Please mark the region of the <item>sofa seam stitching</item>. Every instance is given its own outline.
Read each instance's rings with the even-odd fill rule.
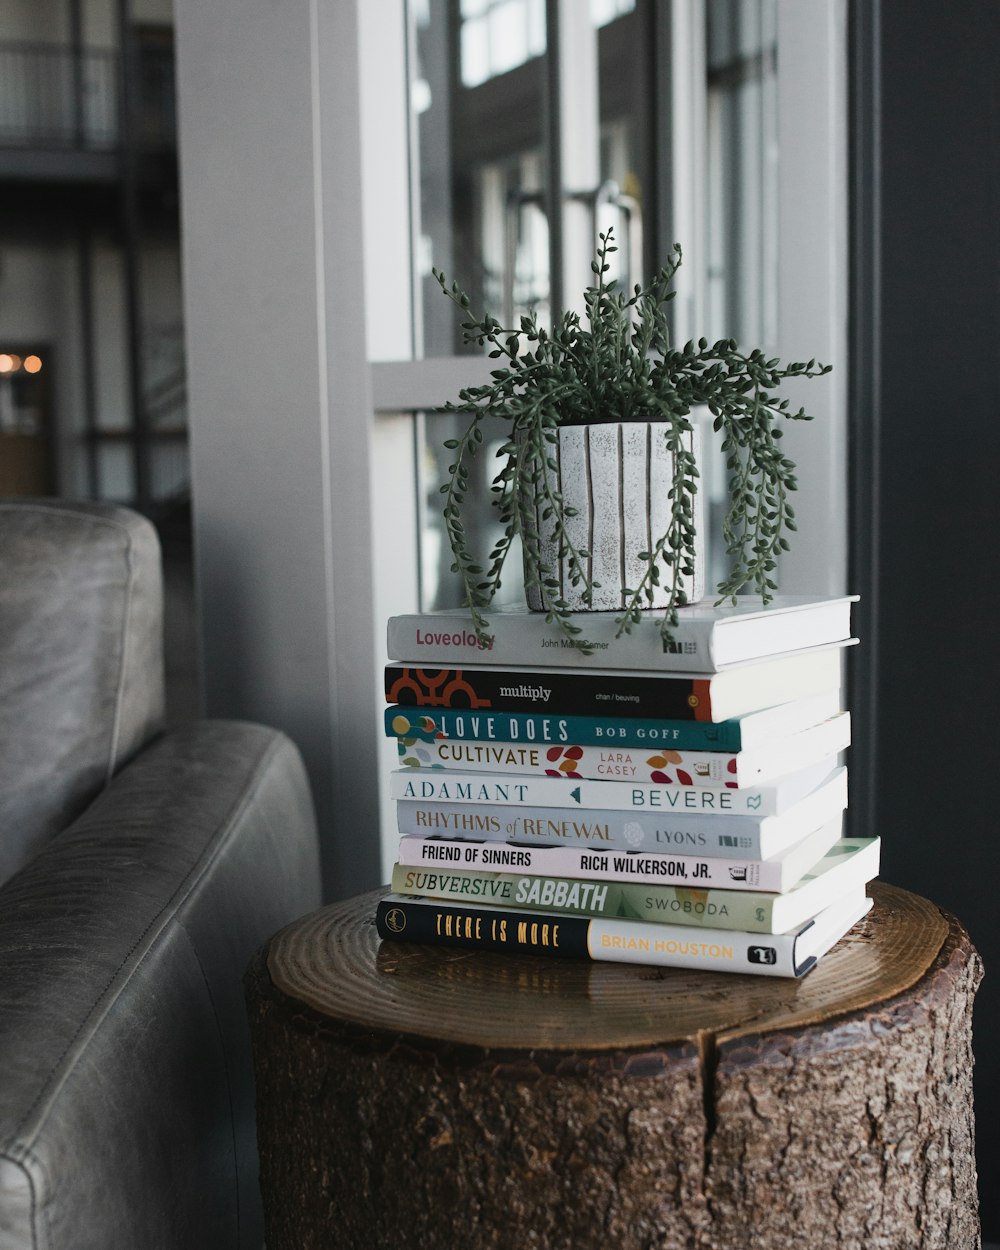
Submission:
[[[134,544],[131,533],[126,530],[126,549],[125,556],[127,571],[124,614],[121,628],[118,679],[116,683],[115,709],[109,746],[105,784],[111,781],[114,774],[118,756],[130,651],[129,643],[133,609],[133,594],[135,581]]]

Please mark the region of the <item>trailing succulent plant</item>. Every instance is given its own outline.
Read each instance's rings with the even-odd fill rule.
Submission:
[[[559,426],[611,422],[662,422],[673,463],[670,524],[649,550],[637,553],[645,573],[625,594],[617,632],[629,632],[662,584],[670,589],[661,629],[666,640],[686,599],[682,583],[693,571],[695,537],[693,503],[699,473],[689,448],[692,409],[706,405],[713,416],[727,462],[729,502],[722,527],[732,570],[717,588],[720,603],[750,586],[768,603],[777,587],[775,575],[780,552],[790,550],[786,532],[796,530],[790,495],[796,488],[795,465],[781,450],[782,420],[811,420],[803,409],[793,412],[777,392],[786,378],[822,376],[831,368],[813,361],[783,364],[756,349],[744,354],[732,339],[690,341],[681,349],[671,347],[666,305],[675,296],[671,285],[683,258],[677,243],[667,264],[645,288],[636,285],[628,298],[607,275],[615,248],[611,229],[601,235],[583,313],[564,312],[550,332],[538,324],[536,315],[521,316],[519,330],[506,329],[490,314],[473,319],[468,296],[438,270],[432,271],[443,292],[470,318],[461,324],[465,342],[489,348],[489,357],[500,362],[488,383],[464,389],[441,410],[470,416],[464,435],[444,443],[455,455],[444,486],[443,517],[457,572],[480,640],[490,638],[486,611],[500,587],[503,565],[516,535],[523,543],[526,587],[538,586],[547,617],[571,638],[580,633],[560,592],[558,569],[543,559],[540,526],[553,527],[559,559],[566,563],[569,579],[589,607],[595,586],[588,574],[589,552],[575,545],[565,523],[575,512],[560,495],[556,455]],[[496,416],[509,422],[509,436],[497,452],[502,465],[491,486],[503,531],[484,569],[467,545],[462,513],[469,481],[469,463],[484,446],[483,421]]]

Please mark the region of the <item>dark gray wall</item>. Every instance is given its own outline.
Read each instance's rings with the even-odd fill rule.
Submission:
[[[977,1130],[985,1237],[1000,1241],[1000,941],[997,894],[1000,877],[1000,749],[994,723],[1000,713],[1000,132],[997,86],[1000,75],[1000,4],[995,0],[853,0],[851,45],[853,164],[852,414],[853,430],[852,586],[864,596],[857,622],[863,645],[852,658],[851,705],[856,714],[851,805],[855,830],[865,825],[884,836],[883,878],[932,898],[961,917],[987,965],[975,1019]]]

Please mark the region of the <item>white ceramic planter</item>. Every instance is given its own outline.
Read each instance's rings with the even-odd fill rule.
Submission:
[[[559,568],[561,593],[573,611],[616,611],[624,606],[624,588],[636,588],[644,573],[644,563],[635,558],[640,551],[648,551],[669,528],[673,458],[666,446],[667,425],[659,423],[613,423],[559,428],[557,456],[559,485],[565,504],[578,510],[567,526],[575,547],[592,552],[587,567],[592,580],[600,583],[589,609],[582,599],[582,587],[572,586],[566,566],[560,564],[551,520],[542,520],[542,505],[538,505],[542,557],[545,563]],[[697,534],[695,576],[682,583],[689,602],[697,601],[704,594],[705,532],[703,493],[699,489],[693,501]],[[701,434],[697,424],[688,440],[697,464],[701,459]],[[544,610],[537,586],[525,590],[529,609]],[[669,588],[660,584],[649,607],[665,607],[669,597]]]

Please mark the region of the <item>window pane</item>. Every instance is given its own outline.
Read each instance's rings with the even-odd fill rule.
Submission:
[[[463,86],[473,87],[485,82],[491,75],[489,26],[487,18],[477,18],[464,21],[461,30],[461,61]]]
[[[420,171],[416,226],[418,270],[415,278],[422,326],[422,354],[430,357],[480,349],[463,344],[460,323],[464,319],[442,293],[430,270],[437,267],[466,291],[476,314],[487,311],[508,323],[530,307],[548,317],[548,233],[543,211],[542,120],[544,5],[537,0],[464,0],[460,14],[445,0],[425,0],[422,10],[410,4],[416,30],[416,94],[411,90],[418,150],[414,164]]]
[[[454,454],[443,447],[445,439],[459,435],[465,427],[465,419],[444,414],[427,414],[418,425],[420,478],[419,487],[425,515],[421,534],[421,606],[424,611],[462,606],[464,595],[460,579],[450,571],[452,556],[442,517],[443,496],[439,486],[448,479],[447,469]],[[463,510],[468,545],[483,568],[490,567],[490,554],[503,532],[492,504],[491,484],[502,462],[495,457],[510,431],[505,422],[497,420],[484,426],[484,445],[471,463],[466,500]],[[520,544],[518,539],[505,559],[501,588],[495,600],[495,604],[524,603]]]
[[[533,309],[543,321],[549,321],[549,242],[545,203],[542,118],[545,0],[463,0],[459,7],[442,0],[423,0],[422,10],[411,0],[410,11],[416,34],[415,82],[421,84],[411,95],[420,179],[416,197],[417,272],[415,276],[423,356],[431,357],[483,350],[462,342],[461,315],[441,291],[430,270],[437,267],[469,295],[475,316],[489,311],[506,325],[516,325],[521,314]],[[465,418],[427,412],[416,420],[421,526],[421,604],[427,610],[459,605],[463,596],[458,578],[449,571],[452,559],[442,521],[443,485],[452,455],[442,444],[464,430]],[[500,466],[493,453],[508,431],[499,421],[471,468],[467,534],[484,567],[500,533],[489,487]],[[501,594],[515,599],[523,594],[520,553],[511,551]]]
[[[777,197],[778,191],[777,72],[777,0],[714,0],[706,6],[707,256],[700,259],[706,278],[706,336],[711,340],[732,337],[745,346],[776,350],[778,303]],[[715,449],[705,464],[702,484],[708,502],[710,582],[713,586],[728,574],[729,564],[722,538],[722,521],[727,505],[727,474],[718,440],[706,425],[707,445]]]
[[[491,76],[505,73],[528,60],[527,27],[527,7],[524,0],[509,0],[509,3],[495,4],[490,11],[488,20]]]
[[[635,0],[590,0],[590,16],[594,26],[599,27],[606,25],[621,16],[634,11],[635,7]]]
[[[600,188],[595,200],[594,220],[595,232],[613,229],[620,250],[611,258],[613,276],[625,289],[645,281],[665,259],[671,240],[658,241],[651,230],[656,216],[658,154],[654,148],[655,74],[648,51],[652,40],[651,10],[636,13],[634,4],[624,0],[591,0],[591,18],[598,29],[597,40],[599,96],[599,156]],[[589,258],[583,257],[584,273],[588,272]]]
[[[774,348],[777,330],[777,230],[778,226],[777,49],[776,0],[715,0],[706,6],[708,133],[709,275],[708,292],[709,338],[732,337],[749,345]]]
[[[545,0],[463,0],[460,10],[461,79],[464,85],[472,87],[512,69],[545,52]]]

